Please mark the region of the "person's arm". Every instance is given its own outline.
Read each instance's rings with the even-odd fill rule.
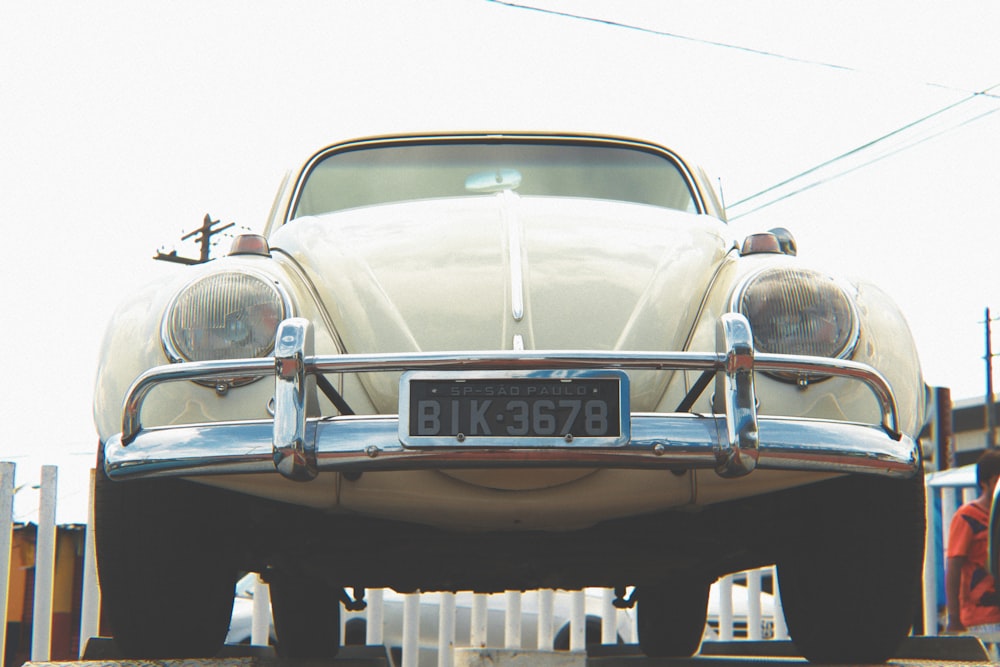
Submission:
[[[961,569],[966,560],[965,556],[954,556],[947,558],[945,578],[947,605],[947,621],[946,632],[953,633],[959,633],[967,630],[960,620],[960,607]]]

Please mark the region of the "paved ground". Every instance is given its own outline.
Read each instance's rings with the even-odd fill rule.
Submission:
[[[638,654],[636,647],[600,647],[588,653],[587,667],[737,667],[751,665],[755,667],[788,667],[792,665],[811,665],[798,654],[791,642],[773,641],[756,642],[746,641],[729,642],[705,642],[699,655],[693,658],[677,659],[651,659]],[[943,667],[956,667],[962,665],[992,665],[988,655],[979,640],[971,637],[953,637],[936,638],[926,637],[913,637],[906,640],[888,666],[922,667],[932,665]]]
[[[345,647],[334,661],[279,660],[269,648],[229,647],[216,659],[136,660],[114,660],[98,646],[88,652],[87,659],[73,662],[27,662],[24,667],[321,667],[400,667],[398,652],[381,647]],[[789,642],[740,642],[705,642],[700,655],[692,658],[653,659],[642,656],[634,646],[613,646],[590,649],[586,657],[576,656],[583,667],[785,667],[810,664],[795,653],[794,646]],[[887,663],[890,667],[947,667],[1000,665],[989,661],[987,654],[978,640],[968,637],[950,637],[934,638],[914,637],[903,644],[896,658]],[[496,667],[545,667],[565,664],[566,653],[562,653],[555,662],[547,661],[545,653],[521,651],[494,651],[484,662]]]

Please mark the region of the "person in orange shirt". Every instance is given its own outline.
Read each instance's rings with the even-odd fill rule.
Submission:
[[[992,644],[1000,640],[1000,598],[987,564],[990,510],[994,489],[1000,476],[1000,449],[989,449],[979,457],[976,468],[979,497],[961,506],[954,515],[950,525],[946,555],[947,633],[971,633]]]

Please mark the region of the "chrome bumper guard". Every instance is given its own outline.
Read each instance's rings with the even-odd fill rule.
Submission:
[[[757,468],[833,472],[861,472],[908,478],[919,469],[919,448],[913,439],[900,433],[896,403],[888,383],[878,371],[864,364],[825,358],[754,353],[749,323],[741,314],[729,313],[719,318],[716,353],[668,352],[519,351],[315,356],[311,324],[307,319],[292,318],[280,323],[273,358],[173,364],[149,369],[132,384],[124,401],[122,433],[110,439],[105,446],[105,468],[111,479],[277,472],[292,480],[308,481],[322,471],[358,472],[382,470],[511,467],[591,467],[684,469],[709,468],[724,477],[740,477]],[[401,445],[397,415],[306,417],[307,379],[309,374],[444,370],[455,371],[602,369],[715,372],[715,414],[667,413],[632,413],[630,441],[616,447],[545,446],[415,448]],[[167,382],[269,375],[275,378],[274,419],[143,428],[140,419],[143,401],[154,387]],[[756,371],[779,371],[840,376],[860,381],[870,388],[880,408],[883,421],[877,425],[798,418],[758,416],[753,379]]]

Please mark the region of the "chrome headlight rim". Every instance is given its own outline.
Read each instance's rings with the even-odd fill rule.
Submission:
[[[204,274],[184,283],[170,299],[161,317],[160,334],[162,348],[170,363],[183,363],[193,361],[184,355],[175,342],[171,321],[181,298],[199,283],[232,274],[255,279],[265,286],[276,296],[281,311],[279,321],[295,315],[295,310],[293,302],[287,291],[277,279],[262,271],[241,267],[223,269]],[[213,388],[218,394],[222,395],[232,388],[246,386],[260,379],[259,376],[240,378],[227,378],[192,380],[195,384]],[[266,357],[273,352],[274,341],[272,337],[268,346],[258,358]]]
[[[818,279],[835,287],[842,293],[850,318],[850,329],[840,350],[836,355],[823,355],[830,359],[849,360],[853,358],[861,338],[861,326],[857,301],[857,291],[851,284],[835,275],[816,268],[782,264],[763,267],[744,276],[737,284],[731,295],[729,307],[730,311],[742,314],[750,320],[743,306],[747,292],[766,274],[779,271],[811,274],[812,279]],[[793,373],[774,371],[764,371],[765,375],[784,382],[795,384],[802,387],[829,379],[831,375],[812,373]],[[762,352],[772,352],[769,350],[758,349],[756,331],[751,320],[751,330],[754,336],[754,347]],[[776,352],[780,354],[796,354],[791,352]]]

